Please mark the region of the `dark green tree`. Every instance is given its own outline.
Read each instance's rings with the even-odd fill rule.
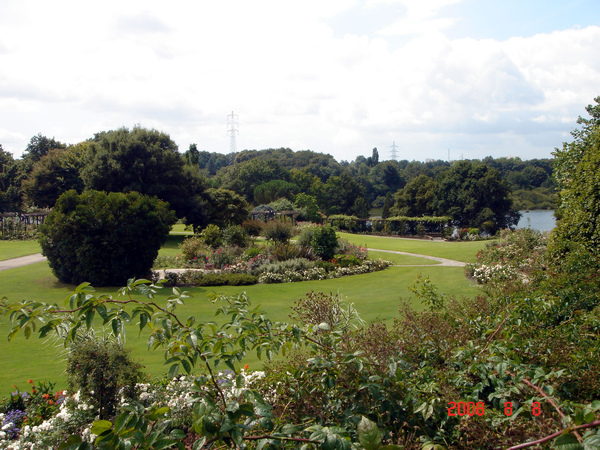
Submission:
[[[359,218],[370,218],[370,205],[367,200],[363,197],[357,197],[354,203],[352,213]]]
[[[134,192],[126,193],[87,191],[80,195],[73,189],[61,195],[45,222],[39,229],[42,252],[48,258],[49,264],[57,278],[64,283],[74,284],[89,282],[99,286],[124,284],[129,278],[147,277],[160,248],[165,243],[171,227],[176,221],[175,215],[164,201]]]
[[[22,184],[22,188],[28,203],[40,207],[49,208],[53,206],[60,195],[69,190],[74,189],[79,193],[83,191],[84,185],[79,173],[83,167],[83,156],[88,143],[81,143],[74,146],[69,146],[66,150],[60,149],[51,150],[34,164],[31,171]]]
[[[393,207],[394,203],[391,193],[387,193],[385,198],[384,205],[382,211],[382,218],[385,219],[389,217],[390,217],[391,208]]]
[[[254,200],[256,204],[268,204],[280,198],[286,198],[291,200],[295,194],[299,192],[299,189],[297,185],[291,182],[280,180],[271,180],[271,181],[258,185],[254,190]]]
[[[0,212],[16,212],[20,211],[21,205],[21,184],[22,176],[17,163],[13,158],[11,153],[4,150],[0,144]]]
[[[489,232],[494,232],[499,229],[516,226],[519,218],[519,213],[513,209],[508,182],[502,180],[498,171],[482,163],[467,161],[456,161],[450,169],[440,174],[436,180],[437,185],[435,192],[433,205],[437,215],[447,215],[452,217],[454,225],[458,227],[482,227]]]
[[[275,160],[269,160],[254,158],[239,164],[225,168],[220,172],[218,176],[221,188],[232,190],[241,195],[249,202],[253,202],[254,190],[258,185],[274,180],[282,180],[287,181],[289,178],[289,172],[285,169]]]
[[[85,167],[81,170],[81,176],[84,181],[86,189],[126,193],[135,191],[145,195],[154,196],[169,203],[179,218],[186,218],[188,223],[201,227],[206,225],[206,217],[202,212],[202,200],[201,195],[206,187],[206,182],[197,167],[185,166],[184,160],[177,150],[177,146],[166,133],[147,129],[137,126],[132,129],[123,128],[113,131],[97,133],[90,143],[90,149],[87,154]]]
[[[65,149],[66,145],[52,138],[47,138],[40,133],[32,138],[31,139],[23,154],[23,160],[26,166],[26,171],[29,171],[35,162],[39,161],[43,156],[47,155],[50,150],[59,149]]]
[[[248,218],[249,206],[243,197],[230,190],[224,189],[217,189],[211,188],[206,190],[205,196],[206,200],[206,212],[209,222],[223,228],[232,225],[239,225]]]
[[[395,205],[390,212],[394,216],[406,216],[410,217],[431,216],[435,214],[434,205],[434,199],[436,188],[436,184],[433,179],[423,174],[414,178],[402,189],[398,190],[395,196]]]
[[[560,218],[552,236],[552,253],[558,258],[564,257],[566,253],[579,247],[590,253],[596,261],[600,261],[600,126],[600,97],[594,99],[599,105],[594,106],[590,105],[586,108],[592,119],[585,119],[580,117],[577,123],[582,125],[581,129],[572,132],[574,139],[572,143],[564,143],[562,149],[556,149],[554,153],[555,159],[555,176],[559,184]]]
[[[324,187],[324,201],[326,205],[328,215],[335,214],[347,214],[352,212],[355,202],[358,197],[364,197],[364,190],[352,176],[345,172],[340,176],[333,176],[328,179]]]

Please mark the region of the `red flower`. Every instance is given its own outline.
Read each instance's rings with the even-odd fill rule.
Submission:
[[[31,379],[29,379],[27,383],[29,384],[33,384],[35,382]]]

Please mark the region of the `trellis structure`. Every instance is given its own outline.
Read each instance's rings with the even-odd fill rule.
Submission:
[[[27,239],[33,237],[37,229],[45,220],[50,211],[37,211],[39,212],[28,213],[8,212],[0,213],[0,239]]]

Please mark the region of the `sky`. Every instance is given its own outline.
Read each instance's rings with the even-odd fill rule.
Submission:
[[[585,107],[600,95],[600,2],[596,0],[212,0],[105,0],[99,3],[76,0],[1,0],[0,5],[0,145],[19,158],[32,137],[39,133],[71,145],[88,139],[98,132],[139,125],[167,132],[183,152],[194,142],[203,151],[230,153],[227,115],[237,114],[236,150],[285,147],[331,154],[338,160],[352,161],[359,155],[370,156],[376,146],[381,160],[390,159],[393,142],[400,160],[477,159],[487,157],[551,158],[553,150],[569,140],[578,116],[586,116]]]

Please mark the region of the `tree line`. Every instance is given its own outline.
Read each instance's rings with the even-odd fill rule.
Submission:
[[[296,151],[286,148],[241,151],[233,155],[202,151],[194,143],[182,154],[168,134],[138,126],[97,133],[86,141],[71,145],[38,134],[32,138],[19,160],[0,147],[0,212],[52,207],[62,193],[72,189],[80,193],[87,190],[114,192],[139,192],[168,202],[179,218],[200,230],[209,223],[239,223],[252,207],[279,201],[281,205],[299,210],[304,220],[319,220],[323,215],[346,214],[367,218],[372,208],[381,208],[383,216],[451,216],[455,225],[462,227],[483,227],[493,230],[517,224],[517,209],[554,208],[555,184],[552,177],[553,163],[551,159],[488,158],[462,161],[380,161],[377,148],[372,149],[371,156],[358,156],[353,162],[337,161],[330,155],[307,150]]]

